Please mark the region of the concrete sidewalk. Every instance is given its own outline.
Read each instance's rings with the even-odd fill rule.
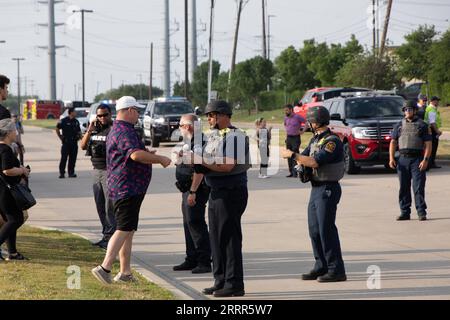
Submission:
[[[269,179],[257,180],[258,169],[252,169],[249,173],[249,203],[243,218],[243,244],[246,293],[244,299],[450,299],[450,215],[446,201],[450,194],[450,167],[446,166],[439,170],[429,171],[427,183],[427,199],[430,221],[419,222],[413,213],[411,221],[395,222],[395,216],[399,214],[398,202],[398,181],[396,176],[382,168],[364,169],[361,175],[346,176],[342,182],[343,196],[338,208],[337,220],[348,278],[348,282],[325,284],[301,281],[300,274],[310,270],[313,260],[308,234],[306,209],[310,190],[309,185],[301,185],[297,179],[287,179],[285,169]],[[31,187],[39,203],[30,213],[30,225],[52,227],[80,234],[93,241],[100,237],[100,227],[92,194],[90,161],[80,149],[76,168],[78,179],[58,179],[59,145],[55,132],[27,126],[23,139],[27,151],[25,155],[26,161],[32,168]],[[180,205],[181,196],[174,186],[174,166],[164,170],[159,166],[154,166],[153,179],[141,211],[140,225],[133,245],[134,260],[149,278],[178,294],[182,298],[202,299],[201,289],[213,285],[212,274],[194,275],[188,272],[172,272],[172,266],[183,261],[185,248]],[[367,283],[369,277],[368,268],[373,265],[381,269],[381,289],[368,290]],[[168,155],[172,148],[163,145],[157,152]]]

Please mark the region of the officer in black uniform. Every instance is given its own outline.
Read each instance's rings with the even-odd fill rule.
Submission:
[[[213,265],[213,271],[215,282],[213,286],[203,290],[203,294],[219,297],[243,296],[245,294],[243,276],[242,245],[242,237],[241,218],[246,208],[248,199],[247,178],[247,171],[250,167],[249,144],[248,138],[244,132],[231,125],[232,110],[226,101],[214,101],[207,105],[205,112],[212,130],[209,132],[206,144],[203,150],[203,157],[195,157],[195,172],[204,173],[206,182],[211,189],[209,200],[209,226]]]
[[[344,174],[344,156],[343,145],[339,137],[333,134],[328,127],[330,116],[328,110],[322,106],[310,108],[307,113],[307,119],[314,134],[308,146],[300,155],[288,150],[282,152],[283,157],[289,157],[310,170],[310,179],[312,187],[308,209],[308,219],[309,233],[312,243],[315,260],[315,265],[310,272],[302,275],[303,280],[317,280],[321,282],[330,282],[345,281],[346,277],[338,233],[335,223],[337,206],[341,197],[341,187],[339,183]]]
[[[93,244],[107,250],[108,243],[116,229],[116,224],[112,201],[108,199],[107,188],[106,143],[106,139],[111,129],[112,124],[110,107],[106,104],[100,104],[96,111],[96,117],[95,121],[91,122],[81,142],[81,149],[87,151],[86,155],[91,157],[91,161],[94,169],[93,192],[97,210],[102,226],[102,239]]]
[[[426,211],[427,207],[425,201],[425,192],[426,170],[428,166],[432,150],[432,139],[431,130],[427,124],[417,116],[417,104],[413,101],[405,101],[403,108],[406,117],[395,126],[391,135],[392,139],[390,145],[390,167],[393,169],[397,168],[400,182],[399,201],[401,213],[397,218],[398,221],[405,220],[410,220],[411,208],[411,178],[413,182],[413,188],[416,208],[420,221],[425,221],[427,213]],[[396,160],[395,154],[398,146],[399,153],[398,162]]]
[[[185,144],[179,154],[179,162],[176,166],[176,185],[182,194],[182,210],[186,249],[186,257],[184,262],[173,267],[174,271],[190,270],[195,274],[211,272],[211,250],[208,229],[205,218],[205,211],[210,191],[204,180],[204,174],[194,174],[194,169],[190,157],[185,157],[185,153],[193,150],[195,145],[196,140],[202,145],[202,140],[201,130],[195,134],[199,134],[198,139],[194,138],[194,126],[198,122],[198,118],[192,114],[181,116],[180,123],[180,130]]]
[[[56,128],[56,132],[58,136],[62,143],[61,152],[61,158],[59,166],[60,175],[59,178],[65,178],[65,169],[68,158],[68,172],[69,178],[76,178],[77,176],[75,173],[75,167],[78,150],[78,146],[77,142],[81,137],[81,131],[79,121],[75,117],[76,113],[74,108],[68,108],[68,116],[64,118],[58,122]]]

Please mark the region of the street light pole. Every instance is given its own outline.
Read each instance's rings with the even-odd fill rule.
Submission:
[[[12,58],[12,60],[17,61],[17,76],[18,96],[18,106],[19,116],[22,112],[21,107],[21,102],[20,85],[20,61],[22,61],[26,59],[24,58]]]
[[[213,45],[214,25],[214,12],[215,0],[211,0],[210,23],[210,27],[209,48],[209,62],[208,83],[208,98],[207,100],[209,104],[211,101],[212,79],[213,65]]]
[[[73,13],[79,12],[81,13],[82,31],[82,106],[85,107],[85,53],[84,42],[85,44],[84,37],[84,13],[93,13],[93,10],[79,9],[81,10],[73,10]]]

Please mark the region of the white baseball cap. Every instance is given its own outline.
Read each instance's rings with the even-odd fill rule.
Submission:
[[[116,111],[122,110],[123,109],[127,109],[131,107],[140,108],[142,109],[146,107],[145,106],[138,103],[134,97],[130,96],[124,96],[122,97],[116,101]]]

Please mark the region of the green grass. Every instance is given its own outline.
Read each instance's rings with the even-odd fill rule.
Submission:
[[[58,120],[54,119],[47,119],[45,120],[25,120],[21,123],[26,126],[35,126],[48,129],[55,129]]]
[[[92,276],[90,270],[103,260],[105,251],[92,246],[90,242],[82,238],[63,232],[42,230],[25,226],[18,230],[18,249],[22,254],[30,259],[29,261],[5,262],[0,262],[0,285],[1,299],[35,299],[39,300],[70,299],[96,300],[109,299],[122,299],[126,300],[155,299],[162,300],[175,299],[171,293],[149,282],[138,274],[134,273],[138,281],[130,284],[114,284],[107,286],[102,284]],[[81,270],[81,288],[72,290],[67,288],[67,282],[70,275],[66,274],[67,268],[72,265],[79,266]],[[112,271],[115,275],[118,271],[118,263],[116,263]]]
[[[440,128],[444,131],[450,131],[450,107],[440,107],[439,110],[442,120],[442,128]]]
[[[278,109],[256,113],[252,113],[251,115],[248,115],[248,111],[246,110],[239,111],[235,111],[232,118],[233,122],[250,122],[254,123],[256,119],[263,117],[263,118],[267,120],[268,124],[270,123],[275,124],[275,123],[279,124],[283,124],[284,119],[285,115],[284,112],[284,108],[279,108],[281,109]]]

